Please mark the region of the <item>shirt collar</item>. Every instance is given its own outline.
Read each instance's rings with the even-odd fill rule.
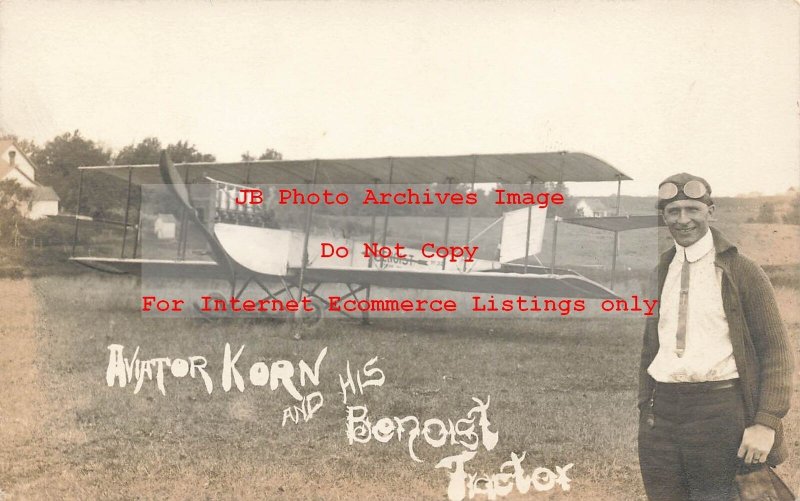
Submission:
[[[707,231],[705,235],[698,240],[698,241],[687,247],[684,247],[675,242],[676,252],[676,257],[681,263],[684,259],[684,252],[690,263],[696,262],[714,249],[714,242],[711,231]]]

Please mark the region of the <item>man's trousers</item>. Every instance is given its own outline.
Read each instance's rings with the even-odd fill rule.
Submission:
[[[657,383],[650,406],[646,406],[641,412],[638,437],[640,466],[647,495],[650,500],[657,501],[667,500],[684,501],[716,500],[727,501],[731,499],[735,474],[741,461],[737,456],[745,425],[745,411],[740,387],[737,380],[733,383]]]

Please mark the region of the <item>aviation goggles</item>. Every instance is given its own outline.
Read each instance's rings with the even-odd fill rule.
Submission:
[[[708,191],[705,185],[701,182],[697,180],[691,180],[679,188],[680,186],[672,182],[665,183],[660,186],[658,194],[659,199],[663,201],[673,199],[682,191],[685,196],[690,199],[700,199],[707,195]]]

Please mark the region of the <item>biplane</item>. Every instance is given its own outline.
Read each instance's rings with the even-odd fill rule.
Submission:
[[[306,205],[302,228],[273,228],[255,207],[233,203],[243,191],[254,186],[301,185],[307,193],[322,184],[387,185],[437,184],[441,186],[468,185],[473,192],[477,183],[499,183],[532,187],[541,182],[616,182],[619,201],[621,181],[632,179],[598,158],[582,153],[565,152],[381,158],[253,161],[226,163],[173,163],[164,151],[158,165],[122,165],[81,167],[80,202],[84,174],[105,174],[126,180],[128,191],[120,257],[77,256],[73,247],[72,262],[108,272],[222,279],[229,284],[231,297],[240,298],[253,286],[271,298],[307,296],[315,300],[320,315],[327,300],[317,292],[322,284],[337,284],[345,289],[340,298],[368,298],[372,287],[420,290],[435,290],[564,298],[606,299],[616,297],[612,290],[574,271],[555,267],[555,252],[549,266],[534,261],[541,248],[546,211],[530,206],[505,213],[502,219],[502,235],[496,259],[452,259],[423,256],[420,249],[409,249],[405,259],[361,255],[351,251],[348,257],[320,258],[320,243],[325,242],[355,250],[359,243],[345,238],[337,241],[311,234],[315,205]],[[138,255],[141,236],[141,199],[138,206],[139,222],[133,224],[131,216],[131,185],[164,185],[178,203],[175,217],[181,220],[177,256],[155,259]],[[590,224],[574,218],[563,221],[617,231],[655,225],[654,216],[592,218]],[[202,233],[209,259],[187,259],[185,249],[187,223]],[[385,206],[381,243],[385,244],[392,206]],[[200,184],[210,188],[212,194],[198,200],[195,187]],[[466,245],[471,241],[471,210],[467,207]],[[376,242],[376,217],[372,215],[369,242]],[[82,219],[79,205],[75,220],[75,244]],[[447,215],[442,242],[449,242],[449,219]],[[612,270],[616,265],[616,242]]]

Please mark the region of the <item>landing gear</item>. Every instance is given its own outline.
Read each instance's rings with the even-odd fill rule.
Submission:
[[[316,296],[311,297],[310,306],[313,311],[297,311],[294,316],[295,321],[305,326],[313,326],[320,322],[324,316],[324,312],[327,308],[327,304],[322,300]]]

